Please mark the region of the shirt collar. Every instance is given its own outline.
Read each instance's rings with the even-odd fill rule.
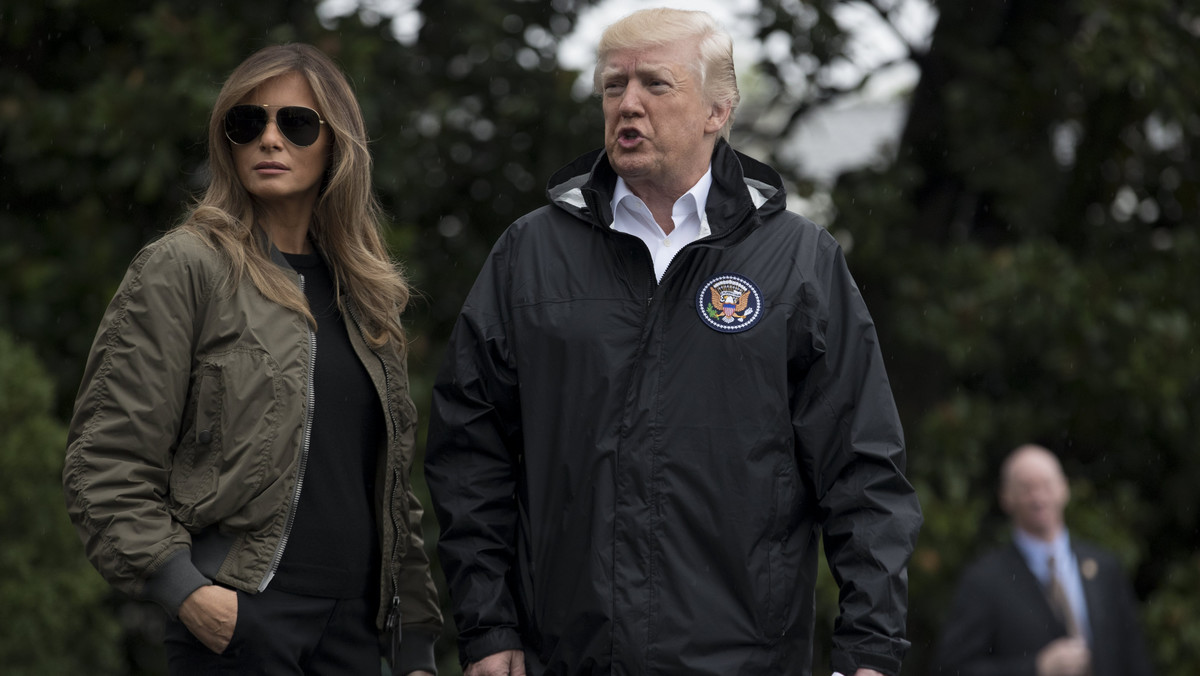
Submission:
[[[678,222],[682,222],[682,217],[693,214],[699,214],[699,237],[706,237],[712,233],[706,214],[707,199],[713,182],[711,163],[708,169],[692,188],[677,200],[673,208],[673,218]],[[632,198],[640,202],[640,198],[633,194],[624,180],[618,175],[611,203],[611,211],[615,221],[609,225],[614,229],[617,210],[618,206],[627,198]]]
[[[1057,563],[1070,561],[1071,554],[1068,531],[1064,528],[1054,540],[1047,542],[1034,537],[1018,528],[1014,532],[1014,543],[1023,555],[1031,570],[1039,580],[1046,580],[1049,572],[1047,564],[1049,556],[1054,556]]]

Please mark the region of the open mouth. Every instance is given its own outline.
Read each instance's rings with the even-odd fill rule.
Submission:
[[[636,129],[625,129],[619,131],[617,135],[618,143],[623,147],[632,147],[638,144],[642,136]]]

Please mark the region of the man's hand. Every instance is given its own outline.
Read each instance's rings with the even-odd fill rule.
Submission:
[[[215,585],[207,585],[199,588],[187,597],[179,609],[179,618],[192,634],[214,653],[221,654],[227,647],[232,637],[237,620],[238,610],[237,594],[232,590]]]
[[[1038,653],[1036,659],[1037,676],[1082,676],[1088,673],[1090,666],[1090,652],[1084,640],[1080,638],[1063,638],[1051,642]]]
[[[525,676],[524,655],[522,650],[510,650],[491,655],[477,662],[471,663],[465,672],[463,676]]]

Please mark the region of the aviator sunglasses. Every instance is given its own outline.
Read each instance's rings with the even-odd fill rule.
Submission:
[[[279,130],[288,141],[299,147],[307,147],[316,142],[319,137],[321,125],[325,124],[316,111],[302,106],[284,106],[278,108],[275,115],[275,122]],[[225,134],[230,141],[239,145],[247,144],[258,138],[266,129],[269,119],[266,104],[244,104],[232,107],[226,114],[224,120]]]

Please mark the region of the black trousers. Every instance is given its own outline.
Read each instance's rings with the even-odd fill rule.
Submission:
[[[222,654],[216,654],[205,646],[177,619],[167,623],[165,639],[169,675],[174,676],[215,676],[223,674],[249,674],[265,676],[379,676],[382,672],[380,645],[374,622],[375,606],[363,599],[333,599],[298,595],[269,589],[258,594],[251,595],[238,591],[238,617],[230,644]]]

